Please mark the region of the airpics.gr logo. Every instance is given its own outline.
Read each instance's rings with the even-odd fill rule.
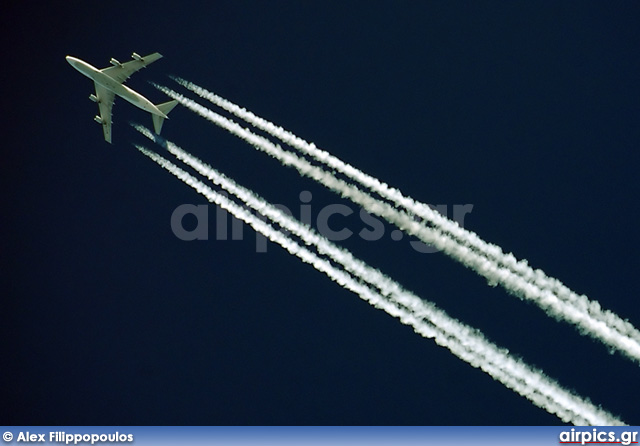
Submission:
[[[637,444],[637,431],[623,431],[618,433],[613,431],[599,431],[596,427],[588,431],[581,431],[573,428],[569,431],[561,432],[559,436],[559,444],[590,444],[594,443],[603,444],[619,444],[624,445]]]
[[[312,208],[312,192],[302,191],[299,195],[300,203],[299,210],[295,214],[285,205],[277,204],[273,205],[287,215],[298,219],[304,224],[315,229],[318,233],[331,241],[343,241],[355,236],[366,241],[379,241],[387,235],[394,241],[401,241],[406,235],[397,228],[388,232],[384,222],[362,209],[357,212],[352,208],[344,204],[330,204],[317,209]],[[210,218],[212,205],[181,204],[173,211],[170,221],[172,233],[182,241],[211,240]],[[221,207],[215,207],[215,225],[214,234],[215,240],[244,240],[244,224]],[[460,227],[464,226],[465,216],[473,211],[473,204],[455,204],[430,206],[445,216],[450,216]],[[409,240],[410,246],[419,253],[434,253],[440,250],[417,240]],[[256,232],[256,252],[267,252],[267,238]],[[360,227],[355,231],[347,228],[347,221],[352,228]],[[257,215],[260,219],[265,220],[263,216]],[[226,192],[221,194],[227,196]]]

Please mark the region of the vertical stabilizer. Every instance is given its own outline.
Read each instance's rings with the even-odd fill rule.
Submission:
[[[171,110],[177,105],[178,101],[174,100],[168,102],[156,105],[159,110],[167,116]],[[165,118],[154,114],[152,114],[152,117],[154,128],[156,134],[160,134],[163,123]]]

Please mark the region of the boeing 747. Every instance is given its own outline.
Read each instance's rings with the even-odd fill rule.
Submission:
[[[77,70],[94,81],[96,95],[92,94],[88,97],[99,105],[99,115],[95,116],[95,121],[102,125],[105,140],[111,144],[111,127],[112,121],[111,114],[115,94],[141,109],[151,113],[155,131],[159,135],[164,120],[168,114],[176,105],[177,101],[173,100],[165,103],[155,105],[143,96],[129,88],[123,84],[132,74],[161,58],[162,54],[156,53],[141,57],[135,51],[132,55],[133,61],[122,63],[112,58],[110,62],[112,66],[102,69],[98,69],[80,59],[70,56],[66,56],[66,60]]]

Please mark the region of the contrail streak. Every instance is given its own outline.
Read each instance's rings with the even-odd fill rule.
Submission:
[[[548,290],[562,300],[589,313],[593,319],[603,322],[616,330],[622,335],[634,339],[636,343],[640,343],[640,332],[630,323],[622,319],[612,312],[601,308],[597,301],[591,301],[584,295],[578,295],[557,279],[549,277],[540,269],[535,270],[529,266],[527,260],[519,260],[511,253],[504,253],[500,247],[482,240],[477,234],[459,226],[457,222],[449,219],[431,208],[426,204],[404,195],[400,190],[396,189],[356,168],[277,125],[262,118],[224,98],[182,78],[171,76],[177,83],[241,119],[279,139],[285,143],[351,179],[407,211],[420,217],[433,224],[438,231],[449,236],[459,243],[473,249],[498,265],[506,268],[542,290]]]
[[[315,165],[291,152],[286,151],[269,140],[251,131],[166,87],[155,85],[162,91],[192,111],[244,140],[258,149],[279,160],[282,164],[296,168],[302,176],[308,176],[366,209],[370,213],[380,216],[409,234],[417,237],[422,241],[435,246],[451,257],[485,277],[493,285],[499,283],[509,291],[517,296],[533,301],[550,315],[558,319],[563,319],[578,326],[582,332],[602,341],[640,362],[640,342],[619,331],[615,325],[611,326],[604,321],[593,317],[590,312],[601,306],[596,302],[591,302],[587,305],[576,305],[561,299],[548,289],[543,290],[512,271],[495,263],[473,249],[459,243],[448,235],[437,231],[417,221],[410,215],[385,202],[373,197],[356,186],[338,178],[329,171]]]
[[[541,372],[509,356],[508,352],[485,339],[479,332],[450,317],[446,313],[409,292],[396,282],[353,256],[350,252],[335,245],[308,227],[279,210],[251,191],[241,186],[170,142],[154,136],[150,131],[140,126],[135,126],[139,131],[168,149],[174,155],[266,217],[298,236],[308,245],[312,245],[357,277],[380,289],[381,293],[371,289],[346,272],[339,269],[263,221],[176,166],[153,152],[137,146],[139,150],[213,202],[219,205],[289,251],[373,305],[398,318],[424,337],[431,338],[474,367],[479,367],[495,379],[565,421],[577,424],[617,424],[622,422],[610,414],[564,389]]]

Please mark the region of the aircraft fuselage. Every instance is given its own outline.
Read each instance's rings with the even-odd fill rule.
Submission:
[[[167,118],[167,116],[163,113],[150,101],[140,94],[120,83],[91,65],[77,58],[70,56],[65,56],[70,65],[80,72],[105,88],[113,92],[118,96],[129,102],[135,106],[152,114]]]

